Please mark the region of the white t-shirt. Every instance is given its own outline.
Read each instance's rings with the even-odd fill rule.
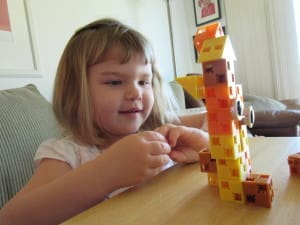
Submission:
[[[67,163],[74,169],[83,164],[94,159],[103,152],[95,146],[90,146],[80,145],[74,141],[70,136],[68,136],[61,139],[49,139],[43,142],[39,147],[34,157],[34,162],[36,166],[39,164],[42,159],[47,158],[56,159]]]
[[[90,161],[94,159],[103,152],[95,146],[89,146],[81,145],[77,143],[69,136],[59,139],[49,139],[43,142],[39,147],[34,157],[34,163],[37,167],[42,159],[49,158],[59,160],[67,163],[74,169],[85,163]],[[111,197],[131,187],[126,187],[116,190],[108,196]],[[171,159],[170,162],[163,168],[164,170],[174,165],[173,161]]]

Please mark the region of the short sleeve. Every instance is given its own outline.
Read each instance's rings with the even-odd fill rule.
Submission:
[[[80,157],[79,153],[75,147],[75,146],[70,143],[67,142],[62,140],[53,139],[49,139],[49,140],[43,142],[39,147],[34,157],[34,162],[35,166],[38,166],[41,160],[47,158],[59,160],[67,163],[73,168],[77,168],[80,164]]]

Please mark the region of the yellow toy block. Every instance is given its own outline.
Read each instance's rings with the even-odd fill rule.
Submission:
[[[217,159],[217,167],[218,177],[223,179],[238,180],[240,181],[245,180],[246,176],[249,174],[248,167],[248,160],[247,162],[244,156],[242,156],[238,158],[233,160],[231,159]]]
[[[199,53],[203,44],[204,40],[221,36],[224,36],[221,24],[218,22],[215,23],[213,23],[203,26],[199,27],[196,32],[194,39],[194,45]]]
[[[201,75],[192,75],[190,76],[180,77],[175,80],[196,100],[205,98],[204,87],[203,80],[203,76]]]
[[[243,190],[243,185],[241,181],[237,181],[229,180],[218,178],[219,181],[218,182],[219,192],[221,200],[234,202],[239,203],[245,203],[244,191]]]
[[[236,58],[230,39],[228,35],[225,35],[220,37],[212,39],[208,39],[204,41],[199,56],[199,62],[203,63],[204,62],[216,60],[221,59],[232,60],[236,61]]]
[[[239,131],[240,131],[241,145],[241,149],[242,147],[243,151],[247,151],[248,150],[249,152],[249,140],[247,134],[247,126],[245,125],[241,125]]]
[[[243,153],[241,147],[240,136],[239,132],[234,133],[236,134],[230,135],[211,135],[210,138],[210,151],[213,159],[219,159],[221,158],[224,159],[237,159],[237,158],[242,156]]]

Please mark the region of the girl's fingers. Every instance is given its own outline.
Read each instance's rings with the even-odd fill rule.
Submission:
[[[151,146],[149,146],[151,150],[150,154],[153,155],[169,154],[171,151],[171,147],[168,143],[164,142],[153,142],[148,144]]]
[[[165,154],[166,155],[161,155],[155,156],[151,159],[150,168],[154,169],[156,168],[160,168],[162,169],[165,165],[169,163],[171,159],[170,158],[169,156]]]

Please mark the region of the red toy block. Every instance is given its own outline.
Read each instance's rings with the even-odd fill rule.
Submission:
[[[216,160],[211,157],[211,153],[206,149],[199,151],[199,156],[200,168],[201,172],[213,173],[217,173],[216,162]]]
[[[246,203],[265,207],[270,208],[274,195],[274,193],[272,183],[272,179],[270,175],[262,174],[250,174],[243,183],[243,186]]]
[[[300,175],[300,152],[293,154],[288,156],[288,162],[290,169],[290,174],[293,175]]]
[[[233,70],[233,63],[232,61],[228,61],[225,59],[218,59],[220,60],[205,62],[204,61],[203,66],[204,72],[203,70],[204,82],[205,86],[211,86],[226,85],[233,86],[235,83],[235,76]]]

